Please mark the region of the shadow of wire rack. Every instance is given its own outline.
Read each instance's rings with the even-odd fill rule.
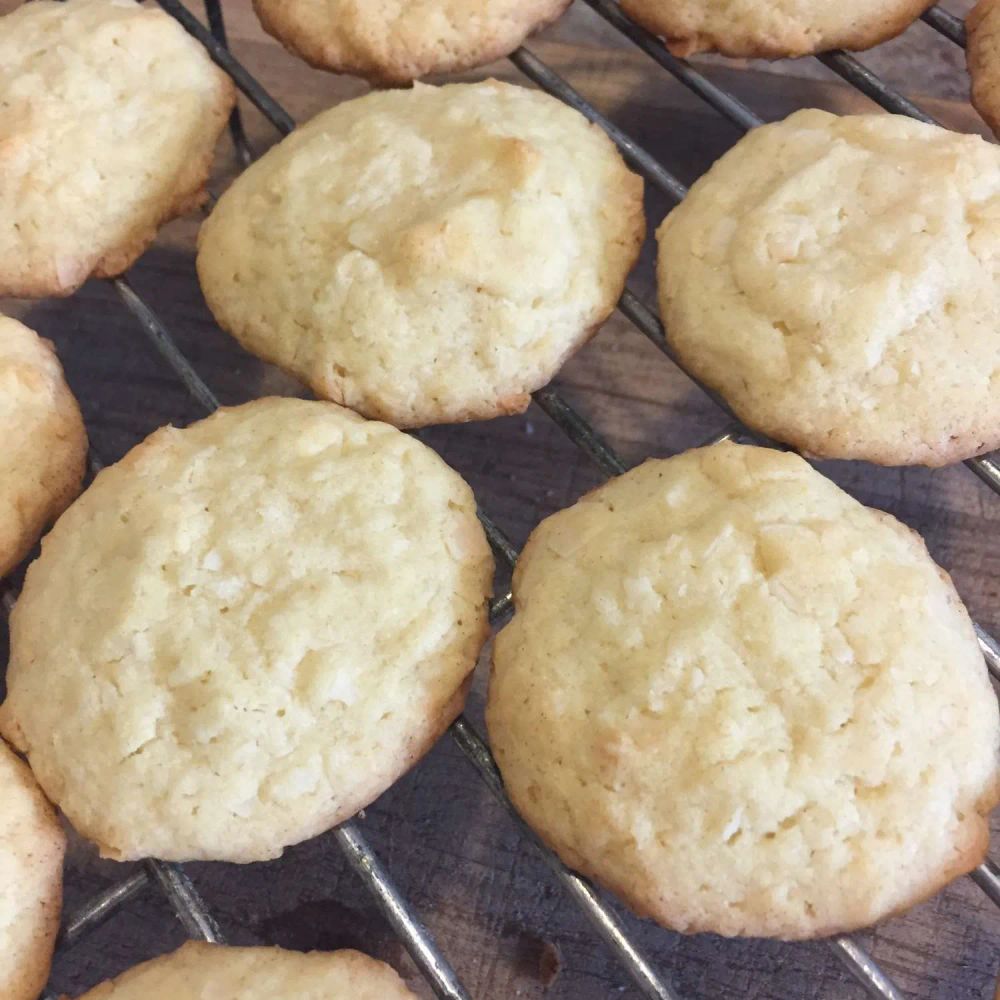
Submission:
[[[491,791],[516,820],[522,833],[540,852],[562,886],[620,962],[623,971],[644,998],[681,1000],[681,996],[652,960],[629,938],[624,925],[589,883],[566,869],[515,816],[486,743],[465,717],[458,718],[450,733]],[[399,891],[353,819],[331,833],[438,997],[450,1000],[472,1000],[442,951]],[[164,893],[188,936],[222,943],[222,933],[182,866],[149,859],[136,873],[90,900],[65,920],[60,939],[61,946],[71,946],[151,885]],[[745,131],[763,122],[748,106],[667,51],[659,40],[626,18],[614,0],[584,0],[592,9],[717,112]],[[536,85],[572,106],[608,132],[630,164],[673,202],[683,199],[687,189],[666,168],[593,107],[565,81],[523,46],[510,56],[511,62]],[[195,37],[278,131],[286,135],[296,126],[291,117],[228,51],[220,0],[205,0],[208,29],[178,0],[157,1]],[[166,327],[123,277],[112,281],[117,293],[192,396],[208,413],[217,408],[218,400],[174,342]],[[550,387],[535,392],[534,400],[607,477],[620,474],[627,468],[599,434]],[[830,52],[816,58],[886,110],[934,124],[934,119],[845,52]],[[829,940],[829,946],[871,997],[902,1000],[904,994],[855,940],[843,935]],[[656,314],[627,287],[618,309],[670,360],[677,364]],[[933,6],[923,16],[923,20],[955,45],[965,45],[965,30],[960,18]],[[519,553],[484,511],[479,513],[498,558],[511,567]],[[988,860],[969,876],[1000,908],[1000,869]],[[1000,463],[988,455],[965,464],[994,491],[1000,495]],[[992,677],[1000,681],[1000,644],[977,625],[978,639]],[[229,124],[239,159],[245,165],[253,159],[237,109]],[[744,439],[761,441],[729,415],[729,424],[710,440]],[[511,610],[510,593],[493,600],[490,617],[497,623]],[[0,591],[5,611],[10,611],[16,597],[9,587]],[[725,412],[725,403],[702,386]],[[101,466],[91,455],[92,472]]]

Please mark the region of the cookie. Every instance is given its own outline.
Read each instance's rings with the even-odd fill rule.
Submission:
[[[254,0],[254,8],[264,28],[290,51],[318,68],[358,75],[382,85],[405,84],[429,74],[472,69],[508,55],[532,33],[559,18],[571,0],[416,0],[404,4],[391,0]]]
[[[638,912],[678,931],[800,939],[866,926],[921,900],[982,861],[988,845],[988,811],[997,803],[1000,716],[971,622],[946,574],[934,565],[919,537],[886,514],[865,508],[793,454],[724,443],[640,466],[544,521],[533,533],[516,567],[514,618],[496,639],[487,715],[490,737],[508,792],[522,815],[567,864],[608,886]]]
[[[614,308],[643,237],[642,182],[626,168],[608,136],[575,111],[547,95],[494,81],[374,93],[342,104],[314,118],[250,167],[223,196],[200,232],[197,267],[205,297],[218,322],[250,351],[301,378],[317,395],[402,427],[486,418],[525,410],[532,391],[546,384],[565,360],[593,334]]]
[[[65,837],[53,810],[40,791],[28,767],[0,741],[0,955],[0,995],[6,1000],[37,1000],[47,980],[60,916],[62,893],[62,867],[65,848]]]
[[[1000,138],[1000,4],[995,0],[980,0],[966,18],[967,38],[967,61],[971,79],[971,100],[976,109],[996,135]]]
[[[209,996],[218,1000],[309,1000],[320,997],[330,1000],[417,1000],[388,965],[353,950],[301,953],[270,947],[227,947],[190,941],[176,951],[136,966],[122,975],[87,992],[78,1000],[199,1000]]]
[[[28,756],[40,784],[76,828],[109,857],[253,861],[279,856],[285,847],[326,831],[368,804],[423,755],[457,715],[486,632],[493,563],[469,487],[423,443],[325,402],[270,398],[220,412],[186,429],[162,428],[99,476],[45,539],[11,618],[11,656],[0,728]]]
[[[0,219],[0,295],[34,297],[71,295],[89,276],[108,277],[123,273],[151,243],[159,226],[201,203],[216,141],[234,103],[234,88],[228,77],[215,67],[202,47],[162,10],[124,0],[35,0],[0,18]]]
[[[685,57],[702,51],[715,51],[729,56],[776,59],[802,56],[833,49],[863,50],[875,46],[900,34],[931,5],[932,0],[846,0],[834,3],[827,0],[729,0],[622,0],[622,7],[630,17],[650,31],[665,38],[667,46],[675,55]]]
[[[862,459],[885,465],[945,465],[1000,447],[1000,230],[1000,148],[981,139],[891,115],[843,117],[809,109],[749,133],[702,177],[659,229],[659,298],[669,341],[688,371],[719,392],[747,425],[800,450],[826,458]]]
[[[28,553],[41,534],[79,492],[86,464],[87,438],[79,408],[67,384],[52,344],[15,320],[0,315],[0,430],[5,444],[0,449],[0,578],[18,564]]]

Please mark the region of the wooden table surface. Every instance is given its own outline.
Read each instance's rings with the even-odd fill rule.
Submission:
[[[448,737],[425,760],[367,811],[361,826],[476,998],[578,1000],[639,996],[636,990]],[[231,941],[308,948],[357,947],[392,962],[421,996],[432,995],[330,836],[291,848],[280,861],[246,867],[200,864],[187,867]],[[95,452],[110,462],[160,424],[188,422],[202,415],[106,283],[92,282],[70,300],[0,304],[55,341],[85,414]],[[578,3],[568,17],[531,44],[533,49],[688,183],[740,135]],[[630,462],[691,447],[724,426],[723,414],[619,315],[556,379],[560,389]],[[975,618],[999,630],[1000,541],[991,532],[1000,515],[1000,501],[966,469],[886,469],[843,463],[827,467],[833,477],[862,500],[892,511],[926,536],[932,553],[953,575]],[[470,480],[484,506],[518,543],[543,516],[569,503],[601,479],[589,462],[534,406],[523,416],[429,431],[421,435]],[[825,945],[683,938],[625,914],[626,927],[684,998],[856,998],[864,995]],[[859,937],[910,996],[922,998],[991,998],[1000,942],[1000,912],[965,878],[908,914]],[[210,320],[196,282],[191,253],[198,217],[171,224],[130,275],[135,287],[156,308],[196,367],[227,403],[268,393],[300,391],[292,382],[240,351]],[[71,994],[182,941],[182,932],[163,899],[151,890],[56,961],[53,985]],[[951,126],[970,131],[984,128],[962,98],[967,87],[959,51],[919,23],[903,38],[864,58]],[[365,85],[308,69],[262,35],[245,0],[225,0],[233,48],[264,84],[300,120],[337,101],[364,92]],[[845,112],[872,106],[812,60],[762,70],[707,60],[707,72],[770,120],[808,103]],[[83,843],[73,842],[67,878],[67,909],[126,874],[128,867],[97,860]],[[252,108],[245,119],[256,152],[264,151],[278,137]],[[224,142],[213,189],[221,192],[238,167],[230,145]],[[670,207],[662,195],[651,190],[646,201],[651,230]],[[653,302],[649,246],[633,282]],[[481,668],[469,712],[480,725],[483,685]],[[517,80],[516,71],[505,62],[487,72]]]

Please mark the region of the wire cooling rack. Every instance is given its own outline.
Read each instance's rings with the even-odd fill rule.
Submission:
[[[501,778],[485,741],[463,715],[451,726],[451,735],[493,794],[516,821],[523,835],[537,848],[559,882],[616,957],[642,997],[681,1000],[681,995],[628,935],[622,922],[588,882],[568,870],[519,819],[503,790]],[[473,1000],[444,954],[399,890],[353,819],[330,832],[439,998]],[[189,937],[222,944],[221,930],[181,865],[149,859],[132,875],[88,901],[64,920],[59,947],[71,946],[151,885],[163,892]],[[524,46],[509,56],[512,63],[536,85],[583,113],[609,134],[632,166],[674,203],[684,198],[687,189],[670,171],[585,100],[575,89]],[[591,8],[697,96],[744,131],[763,122],[746,104],[667,51],[658,39],[626,18],[614,0],[584,0]],[[178,0],[157,0],[204,48],[278,131],[286,135],[296,126],[292,118],[228,50],[220,0],[205,0],[208,29]],[[195,400],[209,413],[219,407],[218,399],[180,350],[163,323],[124,277],[111,280],[116,292]],[[534,401],[609,478],[628,468],[596,431],[550,387],[535,392]],[[932,117],[882,81],[854,57],[838,50],[815,57],[886,110],[935,124]],[[829,939],[829,946],[873,998],[903,1000],[903,993],[856,940],[846,935]],[[657,315],[628,287],[617,307],[670,361],[681,367],[670,349]],[[922,15],[925,22],[957,46],[966,44],[962,20],[935,6]],[[482,508],[479,513],[494,550],[502,562],[512,568],[519,552]],[[1000,869],[988,860],[969,876],[1000,908]],[[710,440],[743,439],[770,444],[740,425],[718,395],[700,386],[728,415],[730,422]],[[1000,494],[1000,464],[992,457],[980,457],[964,463],[995,492]],[[1000,644],[977,624],[977,636],[991,675],[1000,681]],[[229,122],[239,161],[245,165],[254,159],[237,109]],[[491,621],[502,620],[512,606],[508,592],[492,601]],[[16,596],[8,586],[0,591],[0,602],[9,614]],[[91,472],[100,470],[100,461],[91,454]]]

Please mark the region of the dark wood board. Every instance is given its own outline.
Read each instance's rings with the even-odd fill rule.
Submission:
[[[492,1000],[598,1000],[639,994],[449,738],[365,813],[364,830],[457,969],[472,996]],[[233,943],[276,943],[295,948],[357,947],[393,962],[422,997],[432,994],[329,836],[290,849],[280,861],[255,866],[191,865],[188,869]],[[202,415],[107,284],[93,281],[70,300],[0,304],[55,341],[86,417],[96,453],[111,462],[161,423],[187,423]],[[617,122],[689,183],[740,135],[579,4],[572,14],[531,46]],[[696,445],[724,426],[723,414],[619,315],[559,375],[557,386],[630,462]],[[864,501],[890,510],[926,536],[933,555],[951,571],[975,618],[999,630],[1000,550],[991,528],[1000,520],[1000,501],[965,468],[891,470],[842,462],[828,468],[835,479]],[[471,481],[483,505],[518,543],[540,519],[600,481],[597,471],[535,406],[524,416],[428,431],[420,435]],[[689,1000],[858,998],[864,995],[823,942],[797,945],[674,935],[626,915],[626,927]],[[915,910],[860,937],[910,996],[932,1000],[991,997],[998,961],[1000,914],[967,878]],[[158,311],[196,367],[227,403],[268,393],[300,391],[295,384],[242,352],[214,325],[203,303],[193,269],[192,247],[199,219],[170,224],[130,275],[135,287]],[[52,985],[71,994],[180,942],[184,935],[162,897],[150,890],[57,961]],[[954,128],[982,131],[982,124],[965,103],[960,53],[919,24],[903,38],[866,58]],[[299,120],[366,87],[308,69],[262,35],[245,0],[226,1],[235,52]],[[774,72],[708,60],[708,73],[770,120],[808,104],[849,112],[872,106],[813,62],[773,67]],[[128,867],[97,860],[85,845],[74,841],[66,877],[68,909],[127,873]],[[245,120],[256,151],[265,150],[278,136],[256,111],[248,108]],[[231,146],[223,142],[213,189],[220,192],[238,168]],[[670,207],[664,196],[651,191],[646,202],[651,230]],[[634,283],[653,302],[649,245]],[[484,678],[480,670],[469,712],[480,726]],[[491,74],[517,80],[517,71],[504,62],[470,78]]]

